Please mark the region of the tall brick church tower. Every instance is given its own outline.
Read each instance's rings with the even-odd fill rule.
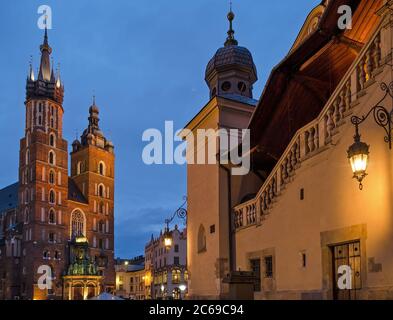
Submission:
[[[15,267],[5,267],[14,263],[0,261],[0,269],[12,279],[12,296],[4,293],[4,298],[41,299],[87,299],[101,291],[113,291],[115,286],[114,251],[114,144],[106,139],[99,127],[99,110],[94,101],[89,110],[88,126],[79,140],[73,141],[71,156],[71,177],[68,176],[68,143],[63,137],[63,105],[64,87],[61,81],[59,72],[55,73],[51,64],[50,57],[52,50],[49,45],[47,30],[45,30],[44,42],[40,47],[41,57],[39,72],[36,79],[31,65],[26,86],[26,110],[25,135],[20,142],[18,200],[16,226],[13,236],[9,235],[10,242],[7,242],[7,234],[4,235],[5,245],[16,244],[16,249],[11,250],[11,257],[15,263]],[[89,271],[70,264],[76,260],[71,257],[72,247],[82,239],[86,244],[89,262]],[[40,270],[40,266],[49,266],[54,279],[51,286],[43,289],[38,283],[43,274]]]

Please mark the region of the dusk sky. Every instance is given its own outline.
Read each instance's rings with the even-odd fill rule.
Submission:
[[[64,115],[64,137],[71,147],[72,142],[87,126],[88,109],[91,104],[94,91],[100,111],[101,128],[107,137],[114,142],[116,157],[115,206],[115,257],[129,258],[143,253],[145,243],[149,240],[152,233],[157,234],[164,226],[164,221],[181,204],[186,193],[186,166],[170,165],[147,166],[141,161],[142,150],[146,144],[141,138],[144,131],[150,128],[163,129],[165,120],[174,120],[175,129],[181,129],[208,101],[208,89],[204,80],[205,67],[217,49],[223,45],[228,27],[227,14],[229,6],[229,0],[197,0],[193,1],[175,0],[118,0],[114,1],[96,0],[38,1],[4,1],[0,13],[1,42],[0,59],[1,72],[0,83],[0,142],[3,151],[1,162],[0,189],[17,181],[19,140],[24,134],[24,110],[25,84],[30,56],[33,55],[34,71],[39,67],[39,47],[43,39],[43,31],[37,27],[37,8],[44,4],[51,6],[53,17],[53,30],[49,30],[49,42],[53,50],[52,56],[56,64],[61,63],[61,76],[65,86]],[[235,36],[241,46],[245,46],[252,52],[258,72],[259,80],[254,88],[254,98],[259,98],[271,69],[285,56],[292,45],[307,15],[321,0],[294,0],[273,1],[267,0],[233,0],[233,7],[236,17],[234,22]]]

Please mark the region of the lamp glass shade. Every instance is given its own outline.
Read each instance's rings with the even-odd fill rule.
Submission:
[[[357,155],[353,155],[350,159],[350,162],[354,175],[357,176],[360,174],[364,174],[365,173],[367,168],[369,155],[367,154],[355,154]]]
[[[164,241],[164,245],[166,248],[170,248],[172,245],[172,239],[170,235],[169,234],[165,236]]]

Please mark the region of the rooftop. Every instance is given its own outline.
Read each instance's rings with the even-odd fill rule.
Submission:
[[[18,191],[19,183],[15,183],[13,184],[8,186],[0,190],[0,213],[8,210],[16,208],[18,204]]]

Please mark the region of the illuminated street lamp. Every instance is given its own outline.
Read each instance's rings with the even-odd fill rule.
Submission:
[[[367,169],[369,158],[369,145],[360,141],[359,126],[361,124],[372,114],[377,125],[384,129],[385,133],[384,141],[388,143],[389,149],[392,149],[392,126],[393,110],[389,111],[384,107],[380,105],[387,97],[393,98],[393,81],[388,86],[385,82],[381,84],[381,90],[385,93],[382,99],[365,115],[361,117],[356,116],[352,116],[351,122],[355,127],[355,134],[354,138],[355,142],[349,148],[347,152],[349,161],[351,165],[353,176],[359,183],[360,190],[364,189],[362,182],[367,175],[366,171]]]
[[[187,288],[185,284],[181,284],[179,287],[179,288],[183,293],[186,289]]]
[[[175,217],[177,217],[186,221],[187,214],[187,210],[183,207],[185,206],[187,202],[187,198],[185,196],[185,200],[184,202],[174,213],[170,218],[165,220],[166,228],[165,226],[164,237],[164,245],[167,250],[169,250],[173,244],[173,238],[169,228],[169,224],[173,221]]]
[[[360,141],[360,136],[358,132],[358,126],[356,126],[356,133],[354,137],[355,142],[349,148],[347,152],[349,161],[353,172],[353,178],[358,180],[360,191],[363,187],[362,181],[367,175],[366,171],[367,169],[369,157],[369,146],[365,143]]]

